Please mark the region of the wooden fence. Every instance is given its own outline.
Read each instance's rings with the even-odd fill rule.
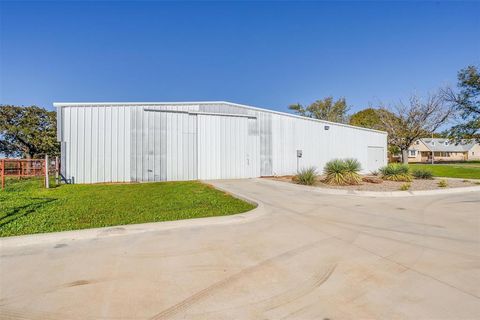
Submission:
[[[57,156],[53,162],[49,160],[48,156],[46,156],[45,159],[0,159],[1,183],[1,188],[5,189],[6,177],[15,177],[19,178],[26,177],[44,177],[45,188],[49,188],[49,178],[50,174],[54,174],[57,180],[60,167]]]

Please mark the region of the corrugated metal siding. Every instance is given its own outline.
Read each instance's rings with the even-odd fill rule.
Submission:
[[[220,104],[205,104],[199,106],[199,111],[238,114],[255,116],[258,120],[253,123],[259,135],[259,144],[258,146],[260,154],[259,164],[257,163],[260,167],[260,176],[270,176],[273,174],[272,167],[272,116],[270,113],[247,109],[233,105],[218,103]]]
[[[62,108],[63,131],[61,136],[63,140],[62,147],[62,172],[67,179],[71,179],[76,183],[115,182],[130,181],[130,108],[117,106],[92,107],[68,107]]]
[[[273,175],[283,175],[294,174],[297,170],[297,163],[296,150],[302,150],[303,154],[299,161],[299,169],[307,167],[314,166],[321,171],[326,163],[335,158],[356,158],[362,165],[363,170],[366,171],[368,164],[368,158],[367,154],[368,146],[386,146],[386,135],[370,131],[353,129],[349,127],[338,125],[326,124],[319,122],[306,120],[278,115],[272,115],[273,119],[272,137],[273,141]],[[325,130],[326,125],[329,129]]]
[[[142,107],[137,107],[133,108],[132,124],[131,167],[131,181],[158,181],[191,180],[197,179],[196,121],[196,117],[185,113],[167,112],[166,111],[177,111],[192,109],[194,108],[188,107],[175,106],[174,108],[148,107],[153,111],[147,111]]]
[[[257,131],[253,129],[256,125],[256,119],[252,119],[241,117],[236,117],[209,115],[199,115],[197,116],[198,124],[198,179],[217,179],[258,177],[260,173],[258,164],[259,160],[258,145],[259,147],[259,137]]]
[[[84,106],[69,106],[59,108],[59,140],[62,140],[62,171],[66,178],[74,177],[76,183],[119,181],[157,181],[249,177],[294,174],[297,169],[296,149],[303,149],[303,156],[300,160],[300,168],[313,165],[322,170],[325,163],[334,158],[354,157],[359,160],[366,169],[368,165],[368,147],[383,147],[386,159],[386,135],[382,133],[305,119],[223,103],[152,104]],[[247,115],[253,118],[185,113],[188,111],[214,113]],[[330,126],[329,130],[324,129],[325,125]]]

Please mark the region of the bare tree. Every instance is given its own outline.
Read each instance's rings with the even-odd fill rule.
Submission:
[[[408,163],[408,150],[415,140],[427,135],[431,134],[448,121],[454,113],[454,109],[451,104],[447,102],[443,94],[439,92],[429,95],[424,101],[416,95],[411,96],[408,104],[401,103],[389,108],[382,107],[383,112],[379,113],[380,120],[388,133],[389,144],[398,147],[401,151],[403,163]]]
[[[465,140],[470,140],[474,139],[478,142],[480,142],[480,66],[468,66],[468,67],[459,71],[458,76],[458,87],[459,91],[457,92],[451,88],[447,88],[443,90],[446,100],[452,103],[459,114],[459,121],[447,131],[449,138],[459,143]]]

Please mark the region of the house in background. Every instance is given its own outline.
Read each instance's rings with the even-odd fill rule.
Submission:
[[[447,161],[457,161],[476,160],[480,160],[480,144],[475,142],[454,144],[447,139],[437,138],[423,138],[415,141],[408,151],[408,162],[414,163],[415,162],[432,162],[432,154],[433,152],[434,161],[438,162]]]

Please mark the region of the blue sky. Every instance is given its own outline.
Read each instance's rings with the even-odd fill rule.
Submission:
[[[467,64],[480,64],[480,2],[472,2],[197,2],[2,2],[0,6],[1,24],[0,103],[24,105],[34,104],[50,108],[53,101],[170,101],[225,100],[283,111],[293,102],[307,103],[326,96],[345,97],[353,112],[381,102],[393,103],[406,98],[413,92],[424,94],[446,84],[456,84],[456,72]]]

